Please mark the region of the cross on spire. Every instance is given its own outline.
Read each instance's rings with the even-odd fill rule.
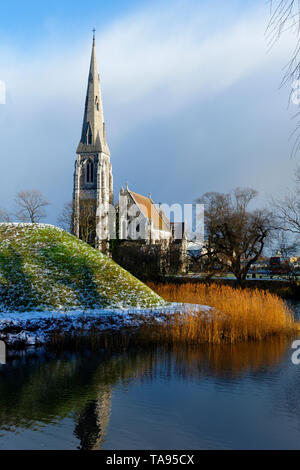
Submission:
[[[95,39],[93,41],[87,91],[81,140],[77,150],[79,154],[89,151],[94,152],[102,152],[109,156],[109,149],[106,142],[104,118],[103,113],[103,107],[100,86],[100,79],[98,69],[96,53]],[[95,27],[93,30],[93,37],[95,38]]]
[[[96,29],[95,28],[91,31],[93,31],[93,39],[95,42],[95,37]]]

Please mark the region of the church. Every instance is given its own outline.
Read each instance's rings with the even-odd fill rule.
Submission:
[[[174,223],[170,222],[163,210],[154,203],[151,196],[141,195],[129,189],[128,185],[120,190],[118,202],[114,206],[112,165],[110,151],[107,141],[99,76],[94,32],[90,67],[81,136],[77,151],[74,175],[72,233],[90,244],[96,249],[112,257],[122,266],[134,274],[141,275],[176,273],[186,271],[187,255],[187,237],[184,223]]]

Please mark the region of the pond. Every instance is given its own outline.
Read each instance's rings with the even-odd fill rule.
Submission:
[[[7,365],[0,367],[0,449],[163,449],[300,449],[300,367],[292,364],[291,340],[277,338],[267,342],[246,344],[233,347],[208,347],[166,350],[160,348],[122,353],[96,353],[90,352],[54,354],[42,350],[17,353],[9,352]],[[292,307],[300,313],[299,304]]]

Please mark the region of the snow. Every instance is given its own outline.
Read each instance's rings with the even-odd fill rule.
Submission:
[[[111,260],[81,241],[57,227],[48,224],[2,223],[0,229],[4,228],[4,235],[0,240],[0,251],[3,256],[0,262],[0,311],[10,311],[19,308],[20,311],[38,308],[46,311],[50,309],[57,311],[72,310],[84,310],[88,305],[97,308],[126,308],[146,306],[151,309],[166,303],[156,294]]]
[[[182,314],[191,313],[195,314],[202,313],[207,319],[211,314],[213,309],[208,306],[178,303],[170,303],[163,307],[157,307],[154,309],[112,309],[77,311],[71,311],[63,313],[48,311],[33,311],[22,313],[17,312],[3,313],[0,314],[0,339],[5,341],[9,346],[21,341],[25,345],[37,345],[46,344],[55,330],[60,331],[63,329],[64,333],[73,332],[77,329],[81,329],[83,325],[86,330],[95,327],[101,331],[115,329],[120,329],[125,326],[138,326],[140,321],[147,318],[163,323],[165,315],[171,315],[177,313]]]
[[[25,228],[29,227],[31,229],[35,230],[43,228],[49,228],[54,229],[60,232],[64,232],[65,231],[61,228],[50,224],[40,223],[27,223],[19,222],[21,223],[15,222],[6,222],[8,223],[1,222],[0,225],[8,227],[10,226],[13,227],[21,228]]]
[[[87,334],[90,329],[94,331],[115,330],[130,326],[138,326],[147,321],[165,322],[166,316],[177,313],[182,314],[188,313],[198,315],[200,311],[205,318],[211,318],[211,308],[206,306],[167,302],[145,285],[104,255],[61,229],[51,225],[43,224],[10,223],[12,224],[0,224],[0,228],[4,234],[0,241],[0,252],[3,256],[0,260],[0,339],[8,344],[39,345],[49,342],[54,333],[75,334]]]

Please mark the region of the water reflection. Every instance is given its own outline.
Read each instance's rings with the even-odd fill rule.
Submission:
[[[79,447],[83,449],[99,448],[109,420],[110,408],[110,396],[112,387],[119,381],[124,382],[135,376],[136,371],[143,372],[144,362],[136,355],[112,355],[84,353],[78,354],[65,354],[59,357],[42,352],[38,354],[29,352],[9,357],[7,366],[0,369],[0,435],[5,431],[13,431],[20,428],[35,430],[49,424],[56,423],[69,416],[73,416],[74,422],[74,432],[80,443]]]
[[[290,342],[282,338],[262,343],[245,344],[234,347],[209,347],[167,350],[161,349],[116,354],[86,352],[78,354],[65,354],[58,356],[43,351],[22,353],[8,357],[8,365],[0,367],[0,448],[6,448],[8,440],[16,448],[57,448],[59,442],[52,437],[53,429],[64,429],[59,445],[63,448],[100,449],[105,445],[111,448],[119,448],[118,435],[118,407],[122,406],[121,411],[126,413],[121,424],[126,427],[126,419],[134,419],[135,413],[151,413],[151,403],[143,401],[142,408],[137,407],[141,394],[129,405],[128,390],[132,389],[137,393],[142,394],[147,392],[148,384],[154,384],[163,396],[165,383],[170,382],[169,393],[174,393],[174,400],[176,389],[181,384],[186,385],[186,393],[191,393],[193,384],[197,384],[197,395],[193,394],[195,408],[203,405],[205,388],[200,388],[205,380],[214,381],[214,385],[228,393],[232,392],[231,384],[235,383],[241,388],[245,377],[253,390],[253,380],[257,380],[257,386],[271,387],[274,382],[273,406],[288,413],[296,413],[300,420],[300,410],[298,405],[300,378],[295,369],[282,384],[279,380],[283,369],[290,368],[289,351]],[[195,440],[194,446],[206,445],[201,436],[203,431],[199,429],[199,423],[188,417],[187,404],[182,403],[179,418],[183,421],[186,413],[188,423],[183,422],[182,427],[188,426],[190,432],[199,437],[199,442]],[[157,420],[165,421],[173,419],[168,413],[168,403],[162,400],[159,411]],[[111,414],[114,418],[109,435],[109,445],[106,440]],[[187,436],[180,435],[180,442],[191,442]],[[115,392],[117,397],[112,407],[112,397]],[[142,448],[142,443],[135,442],[135,446]],[[172,444],[161,443],[161,448]],[[136,423],[135,430],[138,436],[139,432]],[[153,423],[153,429],[160,423]],[[114,405],[117,412],[114,416]],[[131,446],[129,439],[126,445]]]
[[[90,402],[84,407],[82,411],[75,413],[74,421],[76,422],[74,433],[80,442],[79,449],[86,450],[101,449],[105,436],[106,429],[109,422],[111,406],[111,389],[104,389],[99,392],[96,400]]]

